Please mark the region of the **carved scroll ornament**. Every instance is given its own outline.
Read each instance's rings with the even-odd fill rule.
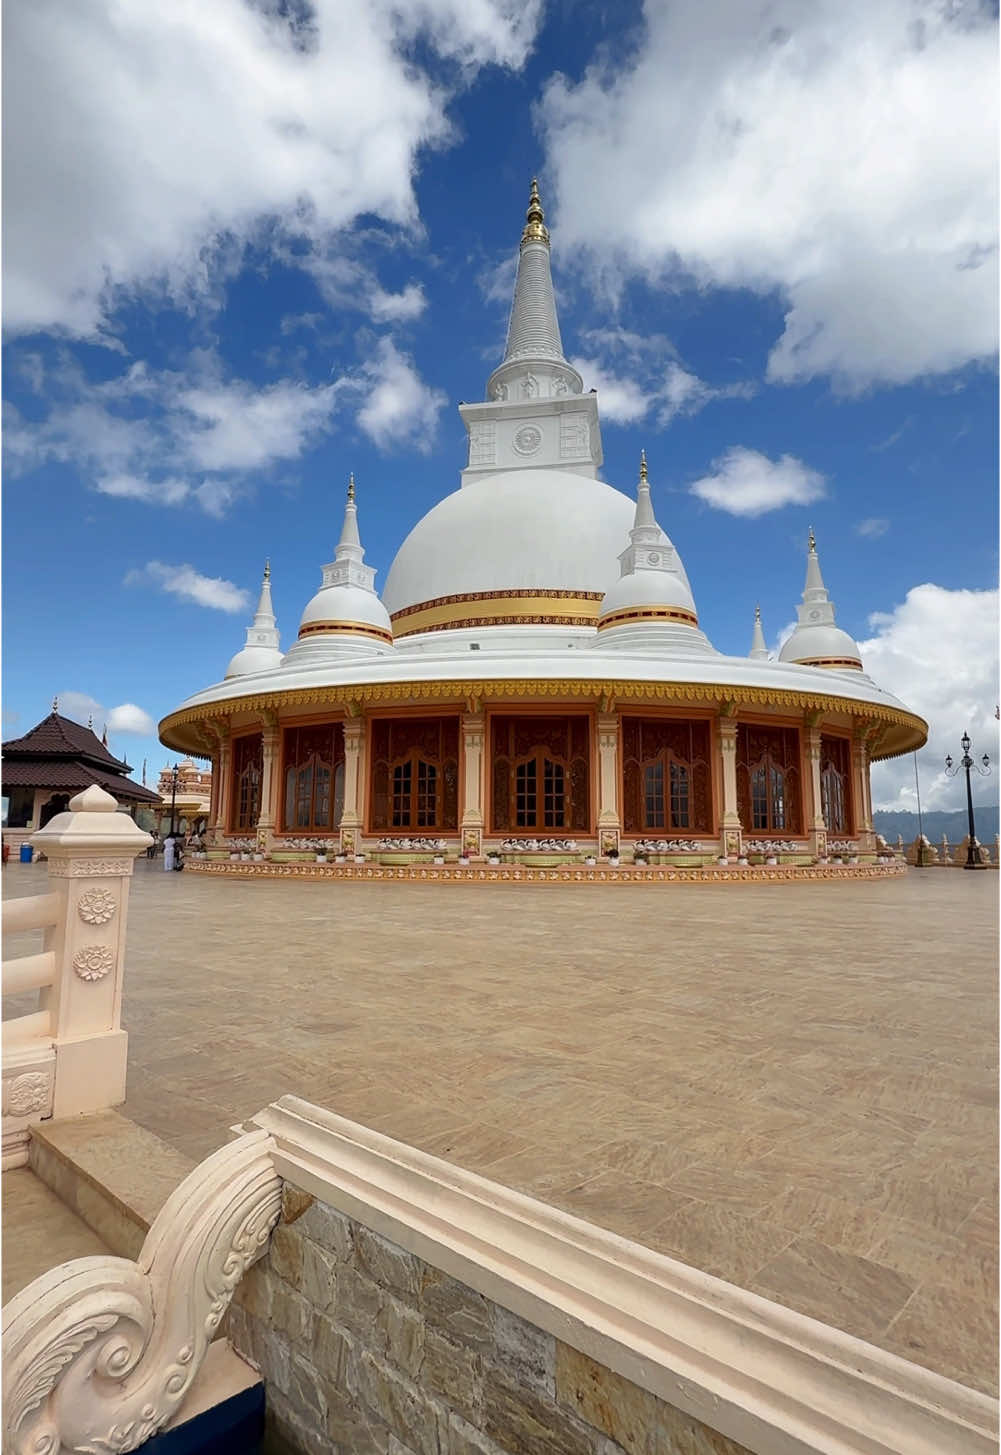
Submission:
[[[162,1428],[183,1401],[243,1274],[263,1254],[280,1211],[282,1184],[272,1165],[273,1140],[267,1132],[257,1130],[224,1147],[200,1164],[176,1189],[153,1223],[137,1263],[109,1256],[83,1258],[51,1270],[14,1297],[4,1309],[3,1354],[3,1450],[7,1455],[56,1455],[73,1452],[129,1452]]]

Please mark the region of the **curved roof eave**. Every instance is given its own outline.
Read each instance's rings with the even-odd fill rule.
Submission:
[[[709,689],[710,695],[721,697],[732,687],[742,699],[782,702],[785,695],[845,702],[846,710],[855,713],[870,706],[879,715],[911,727],[900,747],[888,740],[876,756],[893,756],[911,749],[926,737],[927,725],[894,696],[879,687],[863,673],[806,667],[794,664],[717,655],[674,659],[599,649],[588,644],[568,655],[567,651],[482,653],[472,662],[454,652],[431,655],[394,652],[379,657],[345,660],[344,664],[286,667],[216,683],[187,699],[160,723],[160,737],[169,746],[189,748],[188,735],[175,732],[185,724],[213,716],[214,706],[222,717],[239,710],[242,699],[249,699],[247,710],[256,710],[271,695],[324,691],[349,699],[358,688],[366,698],[378,697],[380,687],[399,700],[412,684],[415,701],[432,697],[434,684],[455,684],[455,695],[467,695],[497,682],[593,683],[596,695],[621,682],[662,687],[667,692],[674,686]]]

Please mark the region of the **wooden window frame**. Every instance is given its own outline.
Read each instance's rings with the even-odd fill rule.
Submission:
[[[285,725],[282,740],[280,791],[280,832],[284,835],[331,837],[338,833],[343,806],[345,761],[343,731],[343,724],[339,719]],[[300,743],[302,734],[329,734],[330,758],[324,757],[317,747],[304,756],[300,756]],[[327,823],[320,823],[317,818],[318,766],[325,768],[329,773],[326,796],[328,803]],[[300,799],[299,775],[308,770],[310,777],[306,799],[309,809],[309,822],[298,822]],[[289,773],[295,773],[290,815]],[[295,745],[294,757],[291,750],[293,740]]]

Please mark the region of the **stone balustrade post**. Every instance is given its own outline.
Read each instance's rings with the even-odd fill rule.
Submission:
[[[55,1057],[54,1118],[107,1109],[125,1100],[127,1033],[120,1028],[129,884],[135,859],[152,841],[127,814],[117,812],[116,799],[94,784],[70,800],[69,810],[54,817],[30,842],[47,857],[50,888],[58,900],[55,922],[45,932],[44,948],[55,955],[54,983],[41,992],[40,1009],[48,1012]]]
[[[461,735],[463,759],[463,805],[460,825],[463,854],[473,858],[482,854],[482,836],[484,828],[484,771],[485,717],[478,705],[464,713],[461,720]]]
[[[359,849],[363,818],[366,729],[365,720],[359,716],[346,719],[343,725],[345,755],[344,800],[340,828],[340,841],[341,851],[346,854],[353,854]]]
[[[721,714],[718,720],[718,730],[722,767],[723,808],[721,820],[721,854],[734,860],[740,857],[742,848],[742,827],[738,809],[736,763],[738,725],[735,717]]]

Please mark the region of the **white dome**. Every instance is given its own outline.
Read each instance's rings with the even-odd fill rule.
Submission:
[[[269,671],[280,665],[283,655],[279,648],[257,645],[246,645],[231,659],[224,676],[224,680],[249,674]]]
[[[524,469],[479,479],[445,498],[413,528],[393,560],[382,596],[390,614],[443,597],[532,589],[603,594],[618,576],[617,557],[633,523],[634,502],[607,484],[559,469]]]
[[[306,605],[300,623],[300,634],[305,627],[327,622],[342,624],[356,623],[377,628],[381,631],[391,633],[392,627],[386,607],[375,593],[356,586],[339,585],[321,588]]]
[[[832,660],[840,663],[848,659],[861,665],[860,648],[848,633],[832,624],[799,626],[784,644],[779,654],[779,661],[790,663],[808,663]]]
[[[674,572],[639,569],[621,577],[607,590],[599,611],[601,616],[633,607],[677,607],[695,614],[695,606],[692,594],[683,580]]]

